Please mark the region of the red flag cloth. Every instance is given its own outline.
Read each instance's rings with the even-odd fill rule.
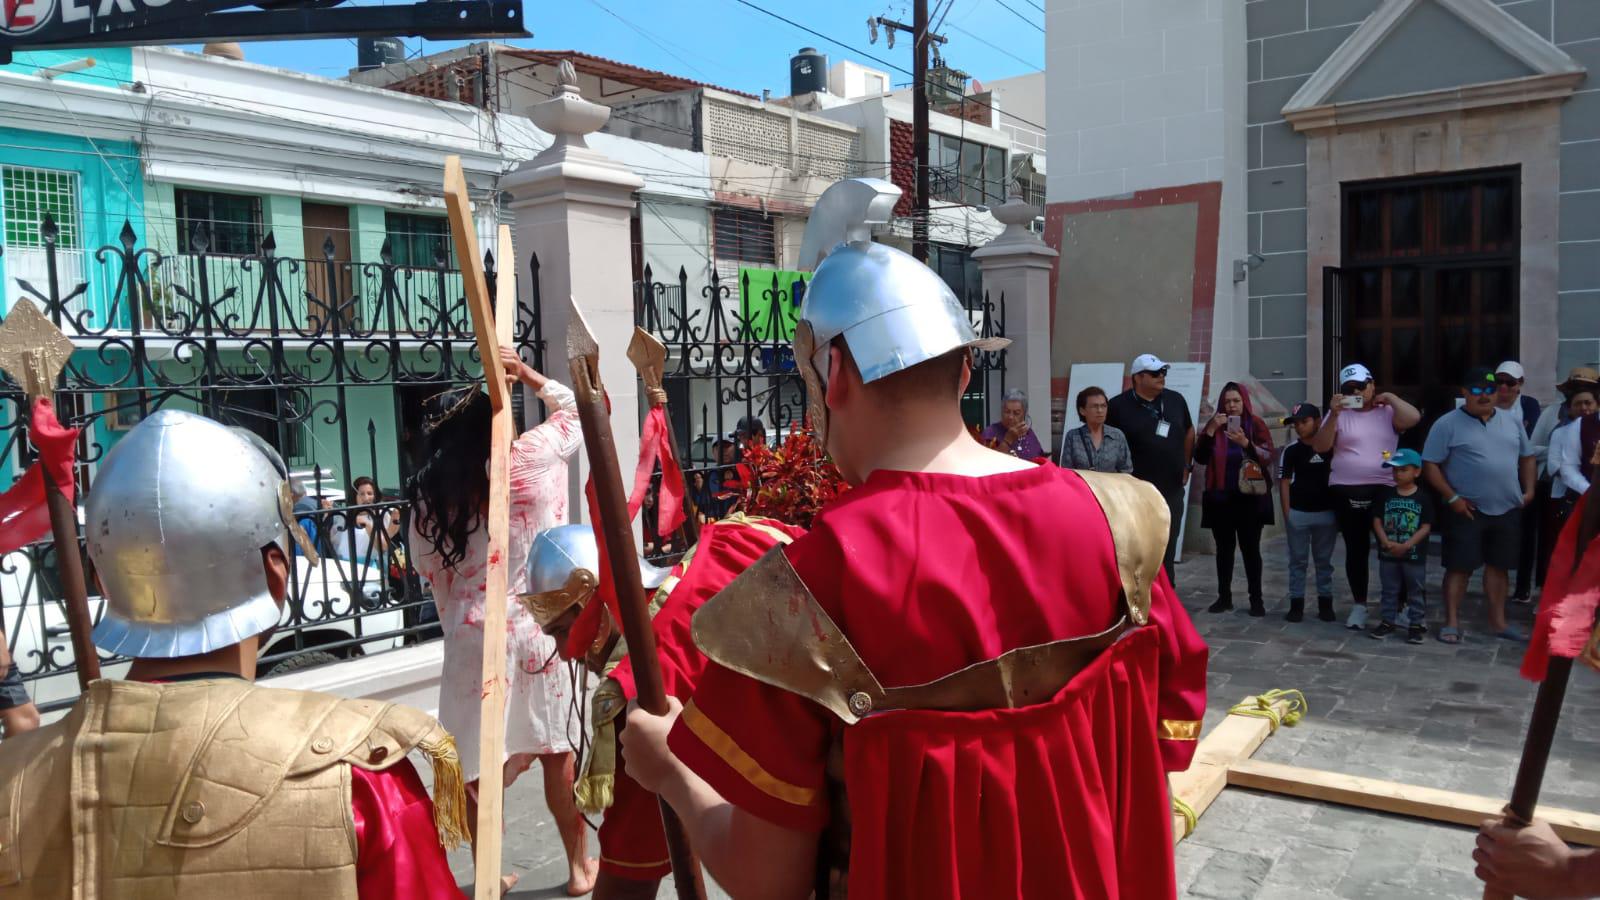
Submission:
[[[1522,677],[1541,682],[1545,677],[1550,656],[1576,658],[1581,655],[1595,628],[1597,611],[1600,607],[1600,552],[1591,551],[1583,554],[1580,566],[1575,570],[1579,525],[1590,497],[1585,495],[1568,518],[1553,552],[1534,630],[1521,667]]]
[[[51,529],[44,479],[47,472],[69,502],[74,499],[75,489],[73,470],[78,429],[61,426],[49,398],[38,397],[32,403],[30,439],[41,455],[19,481],[0,496],[0,553],[9,553],[44,537]]]
[[[350,766],[351,807],[357,847],[357,895],[360,900],[418,900],[461,896],[436,830],[433,804],[421,779],[409,760],[403,760],[385,771],[372,771]]]
[[[629,506],[630,521],[640,508],[653,474],[655,465],[659,460],[662,470],[662,479],[657,507],[658,520],[656,533],[664,537],[673,534],[684,522],[683,500],[685,491],[684,478],[680,463],[673,454],[670,429],[664,406],[650,409],[642,428],[640,450]]]

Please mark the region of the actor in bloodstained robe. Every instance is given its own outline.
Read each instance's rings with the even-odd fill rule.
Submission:
[[[826,510],[805,537],[768,556],[702,609],[694,624],[695,641],[713,659],[687,707],[660,718],[635,709],[622,736],[629,771],[675,806],[709,872],[735,896],[840,895],[844,889],[861,897],[1159,897],[1175,895],[1166,772],[1188,766],[1203,711],[1206,650],[1159,569],[1167,532],[1164,502],[1122,475],[1091,477],[998,455],[970,439],[959,404],[970,377],[969,348],[995,349],[974,336],[957,300],[926,267],[854,230],[818,269],[805,299],[795,346],[813,413],[834,460],[854,489]],[[881,197],[896,190],[882,182],[856,181]],[[820,199],[811,223],[830,217],[829,196]],[[1043,665],[1016,666],[1016,650]]]

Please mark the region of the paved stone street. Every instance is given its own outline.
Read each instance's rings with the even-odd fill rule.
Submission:
[[[1298,727],[1281,729],[1264,744],[1256,758],[1496,797],[1509,793],[1534,690],[1515,673],[1524,645],[1506,643],[1483,633],[1483,598],[1475,581],[1466,602],[1466,640],[1453,649],[1431,639],[1440,618],[1437,559],[1430,561],[1430,639],[1420,648],[1395,637],[1381,643],[1342,627],[1348,594],[1337,572],[1340,623],[1284,623],[1286,587],[1285,552],[1281,538],[1266,545],[1268,618],[1251,620],[1243,611],[1214,616],[1202,610],[1215,596],[1214,558],[1197,555],[1178,567],[1180,591],[1212,648],[1206,728],[1212,727],[1235,701],[1274,688],[1300,688],[1310,701],[1311,715]],[[1196,832],[1177,849],[1180,896],[1237,900],[1477,897],[1480,890],[1469,865],[1473,831],[1228,788],[1201,820]],[[1575,675],[1543,795],[1548,804],[1589,811],[1600,810],[1600,678],[1586,673]],[[510,790],[506,866],[523,877],[514,898],[562,897],[566,864],[543,802],[535,772]],[[471,871],[465,852],[453,857],[458,874]],[[1532,616],[1519,608],[1513,620],[1527,628]],[[1245,597],[1241,566],[1232,593]]]

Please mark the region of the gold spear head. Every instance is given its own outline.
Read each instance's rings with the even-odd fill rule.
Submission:
[[[626,354],[638,372],[643,382],[652,408],[657,408],[665,404],[667,399],[663,386],[664,371],[667,354],[664,344],[643,328],[636,326]]]
[[[53,391],[57,378],[74,350],[73,343],[28,300],[19,299],[0,325],[0,369],[4,369],[22,386],[29,397],[49,396]]]

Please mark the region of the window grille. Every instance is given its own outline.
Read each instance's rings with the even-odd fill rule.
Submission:
[[[3,204],[0,208],[0,217],[4,223],[4,241],[7,246],[36,248],[45,246],[40,228],[44,216],[48,214],[58,226],[57,246],[66,249],[82,249],[79,178],[77,173],[25,167],[0,166],[0,186],[3,190]]]
[[[208,254],[216,255],[248,256],[257,253],[262,239],[261,197],[257,196],[180,189],[175,192],[175,204],[177,209],[179,248],[186,253],[198,252],[193,243],[197,227],[203,223],[209,236]]]
[[[442,247],[447,266],[453,265],[453,249],[447,219],[441,216],[418,215],[390,211],[385,214],[385,225],[394,265],[414,267],[434,267],[437,249]]]

